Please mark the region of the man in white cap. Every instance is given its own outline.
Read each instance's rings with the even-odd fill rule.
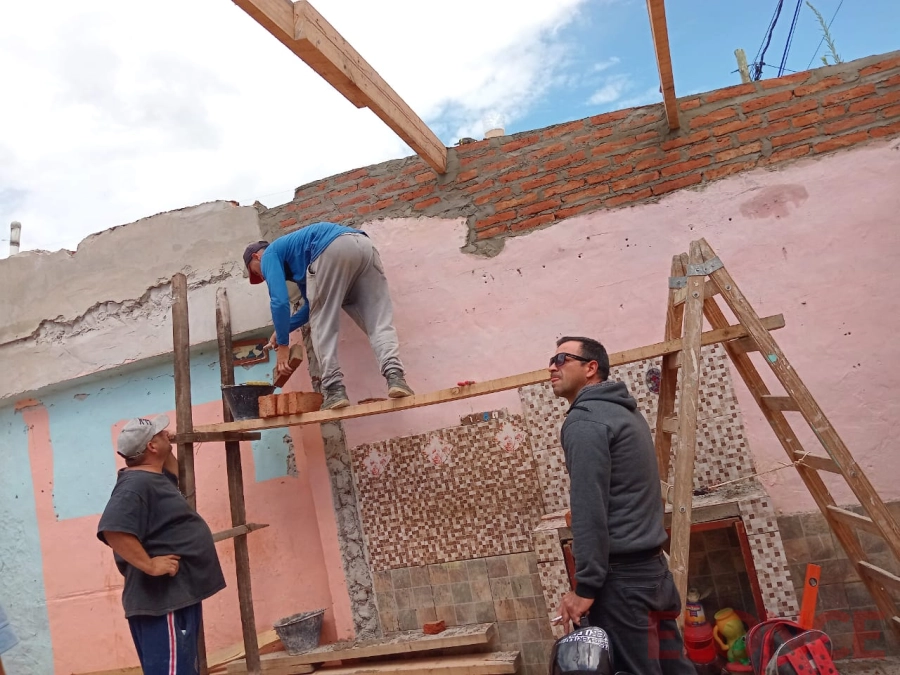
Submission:
[[[210,528],[185,499],[177,487],[178,464],[172,449],[173,436],[167,431],[169,420],[164,414],[153,418],[130,419],[117,438],[117,451],[125,459],[126,467],[119,471],[117,482],[98,525],[97,537],[113,549],[117,566],[124,577],[123,604],[144,675],[195,675],[199,672],[198,643],[202,601],[224,588],[225,583]]]

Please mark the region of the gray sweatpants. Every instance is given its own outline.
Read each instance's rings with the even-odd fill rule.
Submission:
[[[310,306],[310,326],[313,345],[321,367],[323,390],[343,380],[337,355],[339,311],[342,307],[352,319],[367,334],[383,375],[390,369],[403,369],[399,356],[399,340],[393,324],[393,313],[390,295],[380,256],[369,238],[361,234],[344,234],[335,239],[316,260],[309,265],[306,275],[307,300]]]

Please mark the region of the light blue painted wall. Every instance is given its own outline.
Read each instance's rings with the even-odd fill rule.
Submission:
[[[44,584],[39,532],[28,449],[27,429],[22,417],[10,406],[0,409],[0,517],[0,602],[4,605],[11,623],[20,640],[19,644],[2,657],[8,673],[52,673],[53,662]]]

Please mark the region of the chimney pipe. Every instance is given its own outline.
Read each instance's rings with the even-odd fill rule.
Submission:
[[[21,223],[17,221],[12,221],[10,225],[9,257],[19,252],[20,248]]]

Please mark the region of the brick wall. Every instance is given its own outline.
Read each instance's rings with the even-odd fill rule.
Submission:
[[[469,251],[490,255],[498,252],[504,237],[520,234],[581,213],[651,201],[678,189],[698,187],[735,173],[835,151],[879,139],[900,136],[900,51],[679,99],[682,128],[669,133],[662,104],[622,110],[533,131],[450,148],[447,174],[439,177],[416,156],[362,168],[298,187],[293,202],[260,212],[263,235],[272,238],[313,221],[330,220],[353,225],[384,217],[465,217],[469,225]]]

